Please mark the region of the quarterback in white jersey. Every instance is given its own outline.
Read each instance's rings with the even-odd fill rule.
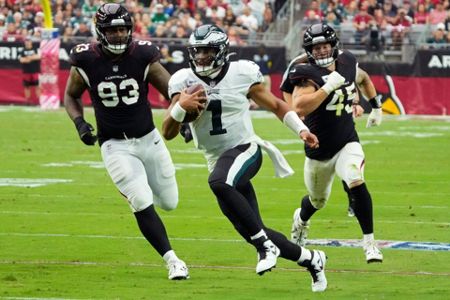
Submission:
[[[264,225],[259,210],[255,192],[250,180],[256,175],[262,164],[261,148],[267,151],[274,162],[279,176],[283,177],[290,174],[292,170],[277,149],[271,144],[260,139],[254,132],[249,111],[250,104],[249,99],[253,100],[260,106],[272,112],[300,137],[309,147],[318,148],[318,140],[303,123],[295,112],[289,110],[288,105],[265,88],[263,84],[263,77],[257,65],[253,62],[242,60],[235,62],[228,62],[228,37],[221,29],[214,25],[204,25],[197,28],[190,37],[188,47],[190,63],[190,68],[181,70],[174,74],[169,81],[169,95],[172,101],[163,122],[163,135],[168,141],[178,134],[182,122],[186,122],[186,114],[200,114],[195,120],[189,119],[193,137],[197,147],[203,150],[207,159],[210,173],[208,180],[209,187],[215,195],[221,210],[245,240],[256,248],[258,256],[256,273],[261,275],[275,267],[278,256],[291,260],[308,269],[312,275],[312,291],[325,291],[327,284],[324,269],[326,257],[322,251],[310,250],[290,242],[284,235]],[[199,83],[203,88],[186,97],[186,88]]]
[[[202,84],[207,96],[207,109],[203,111],[197,119],[190,123],[192,133],[195,145],[199,149],[205,151],[205,155],[208,161],[209,170],[212,171],[217,160],[222,153],[238,145],[256,141],[260,139],[254,133],[249,110],[250,104],[247,94],[251,86],[258,83],[262,83],[264,79],[258,67],[254,62],[246,60],[228,63],[228,69],[223,78],[218,82],[215,81],[208,84],[195,75],[192,69],[188,68],[180,70],[173,75],[169,82],[169,96],[171,97],[176,94],[180,94],[184,89],[193,84]]]

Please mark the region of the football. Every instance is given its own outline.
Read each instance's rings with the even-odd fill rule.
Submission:
[[[200,113],[198,112],[187,112],[185,118],[183,119],[183,123],[193,122],[194,121],[199,117]],[[202,84],[195,84],[190,86],[186,89],[186,93],[188,94],[192,94],[200,90],[204,90],[204,88]]]

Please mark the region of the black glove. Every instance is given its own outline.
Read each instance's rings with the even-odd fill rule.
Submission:
[[[83,117],[82,118],[81,116],[74,119],[74,122],[80,138],[82,140],[84,144],[89,145],[93,145],[95,144],[97,140],[97,136],[91,133],[95,130],[94,129],[93,126],[85,121]]]
[[[193,138],[191,130],[188,123],[182,123],[180,129],[180,133],[184,138],[185,143],[189,143]]]

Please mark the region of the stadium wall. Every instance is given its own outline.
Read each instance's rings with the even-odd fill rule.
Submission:
[[[450,49],[430,49],[417,51],[413,64],[399,63],[388,63],[377,62],[361,63],[360,66],[369,73],[379,93],[383,94],[383,109],[385,113],[396,114],[447,115],[450,111],[450,90],[446,87],[450,86]],[[25,104],[22,86],[22,75],[18,58],[23,48],[22,43],[8,43],[2,42],[0,46],[0,104]],[[265,50],[271,61],[272,92],[280,98],[281,94],[278,88],[286,65],[285,47],[266,47]],[[170,57],[162,62],[171,74],[180,68],[188,66],[187,53],[182,45],[170,45],[169,49]],[[66,81],[69,73],[69,51],[74,44],[62,43],[60,51],[60,70],[58,78],[58,83],[62,100]],[[232,47],[230,52],[236,53],[231,59],[241,58],[254,60],[254,56],[262,50],[257,47],[242,47],[238,48]],[[156,90],[150,87],[149,99],[154,107],[166,107],[168,103],[160,98]],[[89,96],[85,94],[82,99],[86,106],[90,104]],[[31,104],[38,104],[37,98]]]

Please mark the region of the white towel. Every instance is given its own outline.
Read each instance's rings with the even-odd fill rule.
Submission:
[[[280,178],[284,178],[293,175],[295,171],[291,167],[278,148],[276,148],[273,144],[258,137],[254,142],[260,146],[261,146],[263,150],[267,153],[272,161],[275,171],[275,176]]]

